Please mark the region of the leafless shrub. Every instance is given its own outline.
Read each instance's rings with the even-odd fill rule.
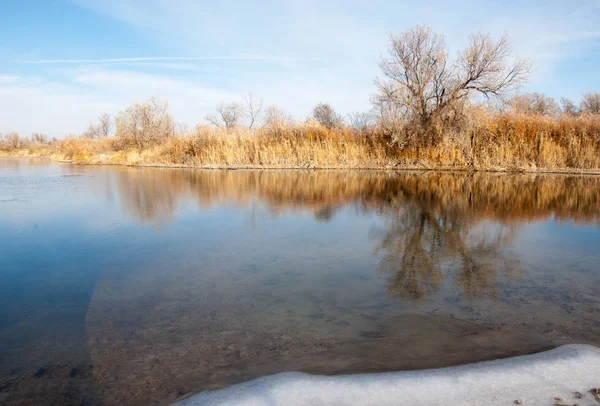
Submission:
[[[581,112],[585,114],[600,114],[600,93],[585,93],[581,102],[580,107]]]
[[[41,144],[48,144],[51,142],[46,134],[35,132],[31,134],[30,140],[32,143]]]
[[[24,139],[20,137],[18,133],[14,132],[9,133],[4,135],[0,134],[0,149],[9,151],[24,148],[28,142]]]
[[[110,115],[105,113],[98,117],[98,123],[90,123],[87,129],[83,135],[88,138],[94,139],[101,138],[105,138],[109,137],[111,132],[113,128],[113,124],[112,119]]]
[[[510,61],[510,51],[509,42],[506,36],[497,41],[493,40],[489,35],[480,33],[471,36],[468,47],[459,54],[456,60],[450,60],[444,38],[427,27],[418,26],[399,35],[390,37],[391,45],[388,57],[383,59],[379,64],[384,77],[376,80],[378,94],[375,99],[376,104],[393,105],[393,111],[400,115],[405,122],[411,126],[410,130],[416,133],[416,137],[409,137],[420,144],[432,145],[439,141],[439,132],[456,118],[461,109],[461,105],[468,101],[474,94],[480,94],[486,97],[504,98],[513,91],[526,79],[530,65],[524,60]]]
[[[153,97],[146,102],[133,104],[123,111],[120,112],[116,118],[116,134],[117,146],[121,148],[130,147],[144,148],[162,142],[174,134],[174,121],[172,116],[169,111],[169,104]]]
[[[216,113],[211,114],[205,116],[205,120],[212,124],[229,132],[238,125],[242,117],[243,113],[243,108],[240,104],[236,103],[220,103],[216,109]]]
[[[271,105],[266,107],[264,112],[263,127],[270,128],[281,128],[292,125],[294,121],[293,117],[278,106],[274,105]]]
[[[383,138],[401,149],[405,147],[409,144],[416,144],[416,136],[415,132],[407,131],[406,119],[405,118],[406,110],[401,104],[393,102],[381,93],[377,93],[372,98],[374,117],[376,121],[377,128],[380,134]]]
[[[375,118],[373,112],[368,111],[366,112],[355,111],[348,114],[348,122],[351,129],[358,132],[364,132],[369,131],[373,127],[375,122]]]
[[[580,112],[579,108],[576,106],[574,102],[569,99],[565,97],[561,97],[561,109],[563,114],[574,117],[575,116],[577,116]]]
[[[517,96],[510,101],[511,108],[514,112],[530,115],[539,115],[552,116],[557,117],[560,113],[560,108],[554,99],[545,95],[538,93],[529,93]]]
[[[180,136],[191,136],[194,132],[193,128],[189,125],[186,123],[181,122],[177,122],[175,125],[175,132]]]
[[[337,128],[343,126],[343,119],[329,104],[323,103],[318,103],[314,108],[312,112],[312,118],[320,124],[329,129]]]

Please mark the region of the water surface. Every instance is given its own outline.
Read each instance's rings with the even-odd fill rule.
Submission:
[[[293,370],[329,374],[433,368],[534,352],[571,342],[600,345],[600,178],[579,176],[355,171],[219,171],[62,165],[39,159],[0,159],[0,404],[166,404],[189,393],[218,388],[268,374]]]

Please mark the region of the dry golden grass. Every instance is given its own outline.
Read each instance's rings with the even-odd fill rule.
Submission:
[[[392,144],[376,130],[359,133],[346,128],[331,130],[312,124],[263,129],[252,132],[240,128],[231,133],[208,127],[200,127],[191,135],[177,135],[143,149],[118,149],[113,139],[91,139],[70,137],[51,145],[32,144],[15,150],[3,150],[3,155],[46,156],[84,163],[134,165],[153,165],[201,167],[304,168],[401,168],[552,171],[557,170],[600,170],[600,115],[555,118],[507,113],[503,114],[473,110],[464,126],[459,130],[447,131],[439,145],[425,148],[400,148]]]

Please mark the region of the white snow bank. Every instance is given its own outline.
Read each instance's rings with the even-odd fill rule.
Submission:
[[[519,402],[523,405],[582,404],[595,403],[593,394],[588,393],[590,389],[600,387],[600,349],[589,345],[565,345],[553,350],[537,354],[447,368],[417,371],[333,376],[318,376],[301,373],[283,373],[261,378],[220,390],[200,393],[178,402],[177,406],[204,405],[373,405],[512,405]],[[583,399],[576,398],[576,392],[583,394]]]

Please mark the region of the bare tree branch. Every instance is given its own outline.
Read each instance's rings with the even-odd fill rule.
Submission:
[[[587,114],[600,114],[600,93],[587,93],[583,95],[583,99],[581,102],[580,109],[582,113]]]
[[[513,111],[524,114],[533,115],[558,116],[561,112],[559,105],[554,99],[545,95],[538,93],[529,93],[517,96],[512,99],[509,104]]]
[[[98,123],[90,123],[87,129],[83,134],[83,136],[94,139],[99,138],[105,138],[109,136],[112,131],[113,125],[112,120],[110,114],[105,113],[98,117]]]
[[[313,119],[328,129],[339,127],[343,124],[343,119],[329,104],[323,103],[319,103],[314,107],[313,112]]]
[[[134,146],[140,148],[146,147],[152,144],[161,142],[174,134],[174,121],[172,116],[169,111],[169,104],[154,97],[145,102],[133,104],[119,114],[116,119],[116,138],[121,147],[127,147]]]
[[[281,128],[287,126],[292,125],[294,121],[293,117],[278,106],[274,105],[266,107],[264,114],[263,126],[269,128]]]
[[[232,103],[226,104],[221,102],[216,109],[216,113],[209,115],[205,116],[205,120],[212,124],[229,132],[238,125],[243,112],[242,106],[237,103]]]
[[[251,131],[257,121],[262,109],[263,104],[263,100],[255,101],[251,92],[249,95],[244,98],[244,104],[243,109],[245,114],[249,121],[248,127]]]
[[[526,78],[529,71],[529,63],[524,60],[511,61],[509,42],[506,36],[495,42],[488,34],[478,34],[471,36],[469,44],[454,62],[449,60],[446,44],[442,36],[433,32],[429,27],[418,26],[397,36],[390,36],[389,56],[379,61],[383,77],[375,80],[378,91],[372,102],[380,113],[399,114],[392,122],[403,121],[406,128],[411,127],[417,135],[413,141],[428,144],[435,143],[437,139],[430,133],[433,126],[449,122],[459,116],[464,104],[469,102],[472,96],[477,93],[487,97],[503,98],[518,87]]]

